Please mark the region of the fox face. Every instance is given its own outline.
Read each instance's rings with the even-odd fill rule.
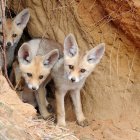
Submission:
[[[6,19],[3,23],[4,23],[4,29],[2,33],[2,21],[0,21],[0,45],[2,45],[3,39],[3,35],[5,35],[6,50],[7,49],[11,47],[15,44],[18,43],[19,40],[22,34],[24,29],[26,26],[30,16],[29,10],[27,9],[25,9],[19,13],[15,18],[14,20],[10,19]]]
[[[98,45],[94,48],[85,53],[84,52],[80,52],[76,41],[74,36],[71,34],[70,34],[65,38],[64,45],[64,69],[66,78],[72,82],[79,82],[83,79],[87,78],[91,73],[95,67],[100,61],[104,53],[105,49],[105,45],[106,44],[102,43]]]
[[[39,86],[43,83],[50,73],[51,69],[58,59],[59,57],[59,53],[57,49],[55,49],[51,51],[45,55],[44,56],[36,55],[38,56],[33,56],[28,43],[24,43],[20,48],[18,52],[18,55],[19,67],[22,73],[23,78],[24,78],[26,83],[28,87],[29,88],[33,90],[38,90]]]

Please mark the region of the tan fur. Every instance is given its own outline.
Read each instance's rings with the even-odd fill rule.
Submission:
[[[19,65],[17,61],[15,61],[12,66],[12,71],[10,75],[10,79],[13,84],[14,84],[15,88],[15,89],[17,92],[17,94],[22,101],[26,103],[28,103],[34,106],[35,108],[37,105],[37,103],[35,98],[34,93],[31,89],[29,89],[25,83],[25,80],[22,76],[21,70],[19,69]]]
[[[20,64],[20,69],[22,72],[24,79],[25,77],[26,82],[36,86],[36,85],[40,86],[40,85],[44,80],[45,79],[47,78],[50,73],[50,69],[48,69],[44,68],[43,63],[43,57],[41,56],[35,56],[33,60],[31,61],[30,65],[26,65],[28,66]],[[27,73],[31,73],[32,75],[32,77],[28,77],[27,74]],[[43,79],[39,79],[39,76],[42,75],[45,77]]]
[[[12,43],[12,47],[13,45],[16,41],[22,34],[23,30],[17,27],[13,21],[12,19],[7,19],[4,24],[5,29],[4,27],[5,40],[7,41],[5,41],[7,45],[7,42],[11,42]],[[14,34],[18,34],[17,35],[16,37],[11,36]],[[2,32],[2,28],[0,31]]]
[[[23,31],[26,26],[30,16],[29,10],[27,9],[25,9],[19,13],[14,19],[5,19],[3,22],[4,26],[3,26],[4,28],[2,29],[2,24],[0,24],[0,47],[2,46],[3,42],[3,34],[5,37],[5,44],[4,44],[6,48],[7,64],[9,66],[11,66],[14,58],[14,52],[17,45],[22,35]],[[3,57],[1,47],[0,52],[0,67],[3,68]]]
[[[27,66],[20,64],[20,70],[22,71],[22,75],[27,84],[29,84],[29,83],[35,86],[37,85],[40,86],[44,81],[44,79],[48,78],[49,74],[50,74],[50,70],[49,69],[45,69],[43,65],[43,57],[41,56],[35,56],[30,65]],[[27,87],[27,85],[24,85],[23,90],[24,91],[20,92],[21,100],[22,98],[23,102],[26,102],[34,106],[35,108],[37,105],[37,103],[34,94],[35,96],[35,92]],[[28,73],[32,73],[32,77],[28,77],[27,74]],[[42,79],[37,78],[41,75],[42,75],[45,77]],[[46,98],[46,93],[44,93],[46,91],[43,91],[44,97]],[[45,106],[47,107],[48,103],[46,99],[46,104]],[[48,82],[44,83],[47,84],[47,83]],[[49,82],[49,79],[48,80]]]
[[[46,99],[46,91],[45,87],[48,82],[50,79],[50,72],[53,66],[57,60],[59,56],[58,51],[57,49],[61,50],[61,45],[51,40],[43,39],[35,39],[23,44],[20,48],[18,52],[19,69],[20,69],[22,76],[24,79],[26,84],[24,87],[22,95],[23,99],[24,100],[33,105],[35,105],[34,99],[36,99],[36,101],[39,107],[39,110],[43,118],[46,119],[48,118],[50,114],[49,113],[46,108],[46,107],[48,104],[48,103]],[[44,62],[48,62],[49,61],[48,65],[44,65]],[[32,74],[32,76],[28,76],[28,73]],[[39,78],[42,74],[43,78],[41,79]],[[25,57],[28,51],[28,55],[25,59]],[[35,87],[37,89],[33,90],[31,90]],[[29,92],[29,94],[27,93],[23,93],[25,92]],[[31,94],[33,95],[28,95]]]
[[[19,96],[22,101],[30,104],[34,106],[35,108],[37,104],[35,98],[33,91],[28,88],[25,83],[25,81],[22,76],[22,74],[19,68],[19,65],[17,61],[15,61],[12,66],[12,71],[10,75],[10,79],[14,86],[15,86],[15,90],[17,91],[17,95]]]
[[[76,116],[77,120],[77,123],[82,126],[84,126],[88,125],[88,123],[83,113],[82,108],[80,96],[80,91],[84,84],[86,79],[90,74],[93,70],[97,63],[99,63],[100,60],[103,55],[104,51],[104,44],[101,44],[93,49],[85,53],[79,50],[78,46],[74,37],[72,34],[69,34],[66,38],[64,44],[64,57],[59,60],[54,67],[51,74],[54,80],[56,88],[56,94],[55,92],[56,97],[57,111],[57,121],[58,125],[66,126],[65,118],[65,114],[64,99],[65,95],[69,92],[71,96],[75,109]],[[82,74],[81,69],[85,69],[85,73],[84,71]],[[70,66],[71,64],[73,67],[72,69]]]

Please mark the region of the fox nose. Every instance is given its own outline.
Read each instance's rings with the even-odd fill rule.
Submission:
[[[10,47],[12,45],[11,42],[7,42],[7,46]]]
[[[32,90],[37,90],[37,88],[36,87],[32,87]]]
[[[74,82],[75,82],[76,79],[75,78],[71,78],[71,81]]]

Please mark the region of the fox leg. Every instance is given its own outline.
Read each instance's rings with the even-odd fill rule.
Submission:
[[[57,124],[61,126],[66,126],[65,117],[65,110],[64,103],[64,99],[66,92],[62,91],[56,90],[55,94],[56,98],[57,113]]]
[[[75,112],[77,120],[77,123],[82,126],[83,126],[83,127],[88,125],[88,122],[85,117],[82,110],[81,99],[80,95],[80,91],[78,90],[72,90],[71,92],[70,90],[71,99],[72,97],[73,104],[75,108]]]
[[[46,99],[46,91],[44,86],[40,86],[40,87],[36,93],[35,94],[36,98],[39,108],[40,113],[43,118],[46,119],[50,116],[50,114],[47,110],[46,105],[48,105],[48,103]]]

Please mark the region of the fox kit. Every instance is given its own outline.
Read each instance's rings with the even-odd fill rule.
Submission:
[[[80,91],[84,84],[86,79],[91,73],[95,67],[100,61],[104,53],[105,49],[105,45],[104,43],[100,44],[94,48],[85,53],[79,50],[77,43],[73,35],[69,34],[65,39],[64,44],[64,57],[59,60],[54,66],[51,74],[53,78],[55,85],[56,91],[55,96],[56,96],[57,116],[57,124],[63,126],[67,125],[66,124],[65,119],[65,115],[64,98],[67,92],[69,92],[71,96],[75,109],[76,116],[77,120],[77,123],[82,126],[84,126],[88,125],[88,124],[87,120],[86,120],[82,110],[80,95]]]
[[[36,98],[40,113],[43,118],[46,119],[48,118],[50,114],[49,113],[46,108],[46,107],[48,104],[46,100],[46,92],[45,87],[49,79],[50,72],[52,68],[58,59],[59,57],[59,53],[58,48],[59,50],[62,48],[61,45],[51,40],[43,39],[35,39],[23,44],[20,48],[18,52],[19,69],[20,69],[23,78],[24,78],[26,85],[24,92],[25,92],[28,86],[28,91],[32,94],[34,94],[35,98]],[[25,98],[28,99],[28,98],[29,97]]]
[[[29,10],[27,9],[25,9],[19,13],[15,18],[14,20],[8,19],[7,18],[4,22],[4,30],[2,33],[2,19],[0,19],[1,20],[0,23],[0,47],[2,47],[3,41],[3,34],[5,34],[6,51],[7,61],[7,66],[11,66],[12,64],[12,62],[14,58],[14,52],[18,42],[19,42],[20,39],[24,29],[26,26],[30,16]],[[0,68],[4,67],[3,66],[3,59],[2,50],[0,50]]]
[[[28,103],[32,105],[36,108],[37,106],[37,102],[35,97],[34,94],[33,90],[28,88],[27,84],[25,84],[25,79],[23,79],[22,74],[19,68],[19,64],[17,60],[12,64],[12,71],[10,76],[13,76],[11,77],[10,78],[12,82],[15,86],[15,90],[16,90],[20,98],[24,103]]]

